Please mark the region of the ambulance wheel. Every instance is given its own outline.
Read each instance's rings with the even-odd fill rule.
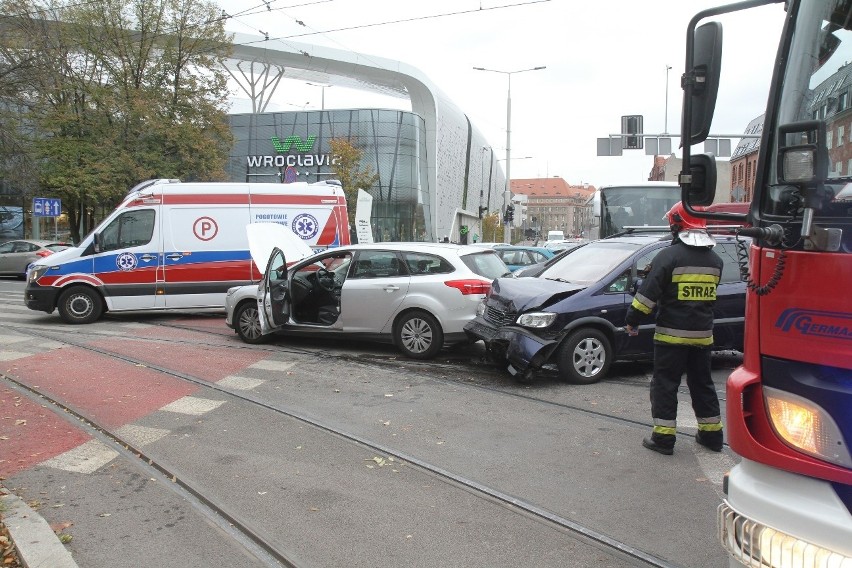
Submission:
[[[415,359],[430,359],[436,356],[443,345],[443,332],[437,320],[430,314],[424,311],[416,310],[403,314],[396,322],[393,329],[393,338],[396,345],[406,356]]]
[[[103,302],[100,296],[94,289],[83,286],[75,286],[66,290],[60,295],[57,306],[59,314],[63,321],[70,324],[86,324],[91,323],[99,319],[103,312]]]
[[[267,337],[262,334],[257,305],[257,302],[245,302],[238,307],[234,315],[234,323],[235,329],[242,341],[251,344],[257,344],[265,341]]]
[[[557,363],[560,378],[567,382],[575,384],[591,384],[597,382],[605,377],[612,362],[613,354],[610,342],[605,333],[593,328],[583,328],[572,333],[563,343],[558,352]]]

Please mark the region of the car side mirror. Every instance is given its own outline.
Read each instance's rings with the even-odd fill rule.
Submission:
[[[103,252],[102,251],[100,233],[94,233],[93,235],[93,239],[92,243],[94,252],[97,253]]]
[[[637,277],[633,282],[630,288],[630,293],[633,295],[637,294],[643,283],[644,279],[645,278],[639,277]]]

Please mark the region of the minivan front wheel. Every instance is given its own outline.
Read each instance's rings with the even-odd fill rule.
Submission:
[[[402,315],[394,326],[393,333],[394,344],[407,356],[416,359],[430,359],[437,355],[443,345],[443,332],[437,320],[430,314],[424,311],[416,310]]]
[[[70,324],[86,324],[91,323],[99,319],[103,312],[103,301],[100,296],[94,289],[84,286],[74,286],[62,292],[59,298],[57,307],[59,314],[63,321]]]
[[[613,354],[610,341],[604,333],[594,328],[583,328],[572,333],[563,343],[558,353],[557,364],[560,378],[570,383],[577,384],[592,384],[605,377],[612,362]]]

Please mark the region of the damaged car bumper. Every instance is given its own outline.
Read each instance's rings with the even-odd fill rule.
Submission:
[[[560,342],[557,338],[549,339],[541,337],[529,330],[517,325],[496,326],[480,317],[477,317],[465,326],[465,331],[471,340],[483,340],[490,353],[499,358],[505,358],[508,364],[508,369],[511,375],[521,374],[539,369],[549,358]]]

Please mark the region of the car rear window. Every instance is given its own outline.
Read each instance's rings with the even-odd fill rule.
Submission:
[[[464,255],[460,257],[464,264],[475,273],[490,280],[501,277],[509,272],[504,262],[492,251],[484,251],[486,252]]]

